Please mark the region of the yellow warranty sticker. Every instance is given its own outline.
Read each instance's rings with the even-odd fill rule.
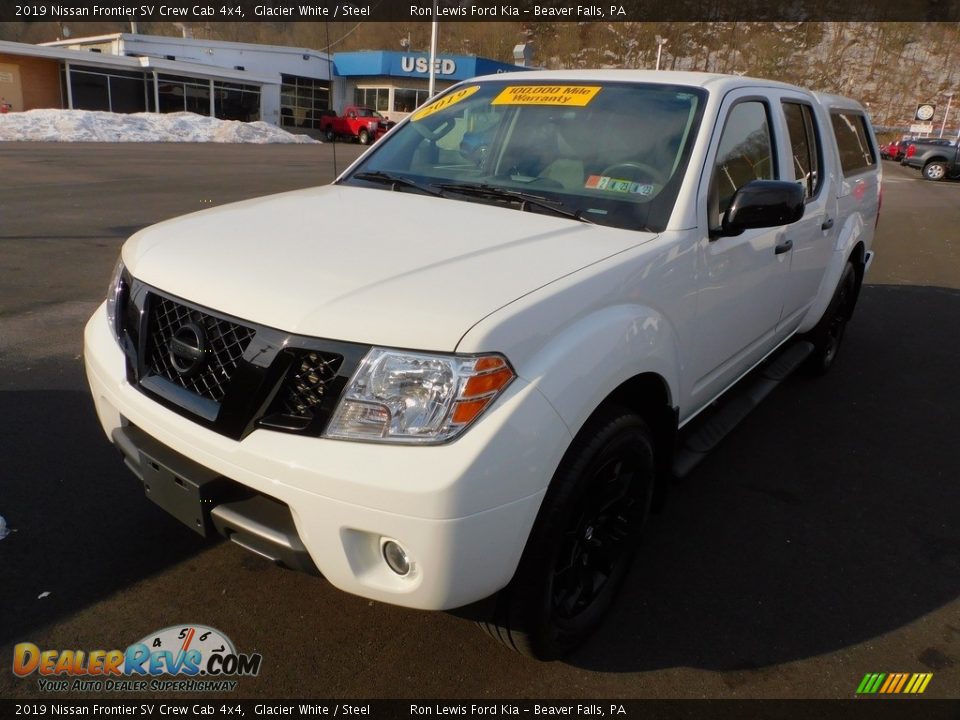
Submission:
[[[492,105],[539,105],[562,106],[586,106],[602,88],[598,86],[562,86],[532,85],[507,87],[492,101]]]
[[[418,121],[433,114],[458,103],[474,94],[480,89],[480,85],[474,85],[457,91],[451,94],[445,96],[423,107],[415,112],[411,117],[411,121]]]

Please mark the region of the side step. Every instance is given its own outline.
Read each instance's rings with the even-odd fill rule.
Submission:
[[[705,411],[704,419],[698,418],[692,422],[693,429],[681,433],[685,440],[676,453],[672,470],[675,477],[686,477],[727,435],[741,421],[784,380],[798,368],[814,351],[814,345],[807,341],[797,341],[783,349],[741,381],[718,400],[718,409]]]

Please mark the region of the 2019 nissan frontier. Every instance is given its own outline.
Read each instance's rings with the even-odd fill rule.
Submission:
[[[626,573],[648,514],[672,476],[686,474],[756,401],[799,365],[821,373],[832,365],[870,260],[880,203],[880,169],[876,142],[866,111],[857,102],[772,81],[700,73],[596,70],[522,73],[479,78],[455,85],[394,128],[330,185],[250,200],[173,219],[138,232],[124,246],[104,304],[89,321],[84,339],[87,375],[101,423],[153,500],[199,533],[220,534],[287,567],[319,573],[346,592],[407,607],[440,610],[473,605],[486,629],[510,647],[539,658],[556,658],[581,643],[598,624]],[[483,137],[484,153],[464,152],[465,137]]]

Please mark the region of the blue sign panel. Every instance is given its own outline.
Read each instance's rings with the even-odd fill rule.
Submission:
[[[335,74],[342,77],[370,77],[385,76],[401,78],[429,78],[429,55],[425,53],[409,53],[385,51],[335,53],[333,57]],[[530,70],[524,67],[475,56],[449,55],[437,55],[435,63],[435,75],[438,79],[459,81],[482,75]]]

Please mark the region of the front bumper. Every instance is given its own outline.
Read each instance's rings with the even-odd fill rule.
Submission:
[[[450,609],[487,597],[508,583],[515,570],[548,483],[571,439],[568,429],[550,405],[535,388],[517,378],[485,415],[457,441],[437,446],[407,446],[336,441],[259,429],[237,441],[202,427],[147,397],[127,382],[124,356],[111,334],[102,307],[95,312],[85,329],[85,365],[98,416],[107,436],[116,441],[132,425],[157,444],[214,474],[288,507],[296,542],[301,543],[312,564],[337,588],[375,600],[421,609]],[[399,577],[382,560],[380,547],[384,538],[396,540],[405,548],[414,565],[410,573]],[[246,546],[243,533],[234,533],[230,538]]]

